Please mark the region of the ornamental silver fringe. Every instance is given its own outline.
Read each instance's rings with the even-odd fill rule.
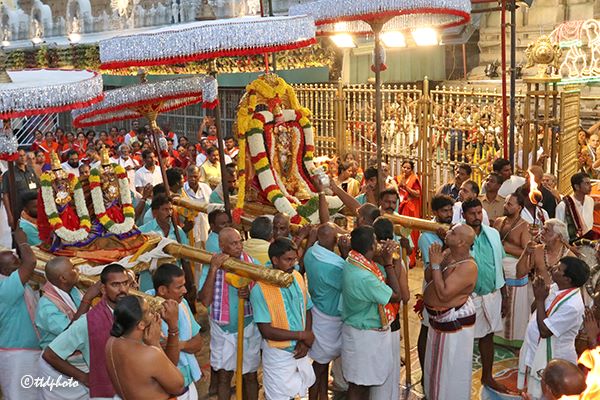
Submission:
[[[452,10],[464,13],[471,14],[471,2],[467,0],[381,0],[377,1],[369,0],[321,0],[290,6],[289,15],[309,15],[314,17],[316,25],[325,20],[348,18],[356,17],[357,21],[322,24],[317,27],[318,32],[371,32],[370,26],[364,22],[360,21],[362,15],[391,12],[406,13],[411,10],[438,9]],[[384,25],[383,31],[406,29],[421,27],[438,27],[448,25],[463,19],[463,17],[449,14],[443,14],[427,13],[423,11],[412,14],[399,15]]]
[[[166,101],[158,110],[176,108],[178,104],[184,104],[192,98],[202,95],[202,102],[211,103],[218,99],[218,85],[216,79],[208,76],[200,75],[197,76],[173,79],[150,83],[141,83],[107,91],[103,101],[82,109],[72,110],[73,119],[80,117],[79,123],[85,122],[87,124],[111,118],[123,119],[136,118],[140,117],[139,113],[132,109],[125,109],[113,111],[108,111],[112,108],[140,102],[154,100],[159,101],[165,98],[180,95],[182,96]]]
[[[206,54],[221,51],[230,51],[257,48],[281,46],[309,40],[315,37],[315,27],[313,19],[304,15],[289,17],[246,17],[223,20],[209,21],[201,21],[158,29],[130,35],[119,36],[101,41],[99,45],[100,59],[103,64],[113,62],[142,61],[157,60]]]
[[[30,112],[35,115],[34,110],[41,110],[59,107],[65,107],[88,102],[101,96],[103,89],[102,76],[96,72],[90,71],[40,69],[40,70],[7,71],[13,82],[0,84],[0,113]]]

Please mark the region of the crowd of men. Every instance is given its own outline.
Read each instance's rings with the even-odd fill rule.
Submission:
[[[154,233],[214,252],[209,265],[198,266],[192,287],[179,261],[136,276],[115,262],[104,267],[98,282],[83,293],[76,287],[80,274],[67,257],[55,257],[45,265],[46,280],[39,301],[29,285],[37,262],[30,246],[40,243],[35,229],[37,175],[49,161],[34,154],[30,164],[24,151],[17,163],[17,192],[22,199],[23,213],[6,219],[19,218],[19,228],[12,233],[16,252],[0,252],[0,388],[5,399],[196,399],[202,373],[195,354],[203,349],[194,299],[207,309],[210,332],[210,392],[220,400],[230,399],[233,384],[242,386],[245,399],[258,399],[260,387],[268,400],[288,399],[308,395],[311,400],[327,400],[330,374],[334,376],[334,386],[351,400],[377,399],[393,400],[400,398],[400,304],[409,302],[408,271],[410,256],[418,248],[424,264],[422,323],[418,344],[425,395],[430,400],[471,399],[474,342],[478,345],[482,365],[481,384],[500,392],[509,391],[492,375],[495,342],[519,348],[519,390],[531,399],[554,399],[581,392],[585,375],[570,367],[578,362],[574,341],[583,323],[590,347],[597,344],[600,327],[593,311],[584,315],[585,304],[581,289],[591,273],[587,264],[575,256],[572,242],[592,234],[594,204],[589,176],[581,172],[570,178],[574,194],[562,197],[540,167],[531,167],[541,199],[531,196],[531,182],[513,174],[509,161],[497,158],[481,192],[468,164],[457,165],[454,181],[442,186],[431,201],[431,212],[440,229],[415,236],[395,226],[386,216],[398,212],[400,186],[386,178],[385,190],[377,192],[379,175],[374,166],[365,169],[358,195],[353,181],[358,170],[351,161],[340,165],[328,188],[317,180],[320,224],[306,226],[292,233],[289,217],[283,214],[255,217],[247,237],[232,225],[231,217],[218,206],[205,215],[174,206],[164,187],[151,142],[145,143],[144,129],[134,124],[130,133],[109,132],[92,141],[81,132],[88,145],[83,163],[76,148],[65,151],[63,168],[83,175],[97,160],[98,144],[117,150],[113,158],[131,173],[137,224],[144,233]],[[166,175],[172,194],[218,205],[227,194],[213,177],[214,150],[206,145],[182,147],[184,140],[165,129],[170,159]],[[284,289],[262,281],[236,285],[222,268],[229,258],[291,274],[294,282]],[[338,196],[345,205],[345,213],[355,218],[351,231],[331,222],[325,194]],[[135,288],[165,299],[159,311],[141,297],[128,295]],[[234,382],[238,335],[243,335],[242,381]],[[58,135],[45,135],[37,151],[55,150]],[[56,384],[29,383],[23,376],[47,378]],[[229,186],[235,189],[235,166],[228,163]],[[135,144],[148,145],[137,165]],[[235,159],[235,143],[229,142],[226,152]],[[208,143],[214,127],[199,138]]]

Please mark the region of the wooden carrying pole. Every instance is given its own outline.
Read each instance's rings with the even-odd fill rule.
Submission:
[[[238,296],[238,316],[237,333],[238,331],[237,340],[236,363],[236,400],[243,400],[243,366],[244,322],[244,315],[245,299]],[[240,289],[247,287],[251,282],[249,279],[243,278],[238,275],[232,274],[226,274],[226,282],[235,288]]]
[[[409,328],[408,309],[408,302],[402,304],[402,316],[403,324],[402,322],[405,358],[405,380],[407,389],[411,387],[412,383],[412,366],[410,350]],[[403,261],[407,259],[407,252],[404,247],[402,250]],[[406,268],[403,265],[402,268]]]

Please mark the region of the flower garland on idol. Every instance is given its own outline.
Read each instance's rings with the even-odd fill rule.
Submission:
[[[312,171],[316,168],[313,161],[314,153],[314,134],[309,119],[311,115],[310,111],[300,105],[292,87],[279,77],[275,77],[276,83],[273,87],[260,78],[247,85],[246,90],[249,96],[247,107],[239,107],[237,119],[237,132],[240,151],[238,157],[238,182],[239,188],[236,208],[233,213],[234,220],[239,220],[243,212],[243,207],[245,200],[245,188],[247,184],[246,165],[246,143],[249,150],[252,164],[257,173],[260,185],[269,201],[275,206],[277,210],[290,216],[292,223],[301,224],[307,220],[296,211],[300,201],[283,192],[281,186],[277,184],[276,175],[267,156],[264,140],[264,124],[272,121],[273,115],[269,112],[255,112],[258,104],[257,93],[270,100],[269,106],[278,105],[286,95],[294,112],[283,112],[286,122],[295,121],[302,127],[305,138],[305,152],[303,159],[304,164],[308,171]],[[299,181],[304,182],[302,177],[298,176]]]
[[[117,177],[124,220],[122,223],[118,223],[111,218],[107,213],[104,203],[101,182],[100,171],[96,168],[90,171],[90,175],[89,179],[91,195],[94,211],[99,222],[107,231],[115,235],[120,235],[128,232],[133,229],[135,221],[135,212],[133,207],[127,174],[126,170],[121,165],[113,164],[111,167]]]
[[[91,222],[87,207],[85,202],[85,198],[81,184],[76,176],[72,174],[68,174],[69,185],[73,191],[73,197],[77,215],[79,218],[79,227],[74,230],[69,229],[65,227],[56,206],[52,185],[52,181],[56,178],[53,172],[45,172],[40,176],[42,198],[44,205],[44,209],[51,227],[54,232],[59,238],[68,243],[76,243],[85,240],[88,236],[91,229]]]

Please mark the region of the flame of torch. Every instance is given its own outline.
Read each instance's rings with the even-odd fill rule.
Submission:
[[[589,371],[585,381],[587,386],[584,392],[578,395],[562,396],[559,400],[591,400],[600,398],[600,346],[592,350],[585,350],[579,359],[578,362],[586,367]]]
[[[529,198],[532,204],[537,205],[539,204],[543,197],[542,193],[538,189],[538,184],[536,183],[534,175],[529,170],[530,184]]]

